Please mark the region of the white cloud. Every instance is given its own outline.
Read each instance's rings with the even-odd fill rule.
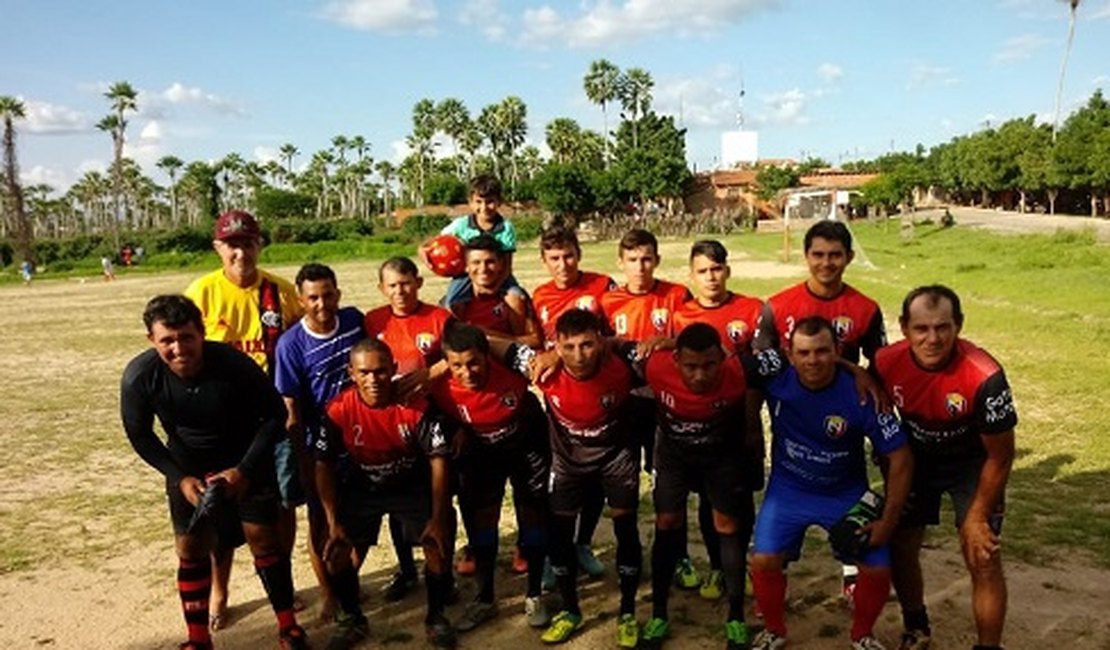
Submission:
[[[411,153],[411,149],[403,138],[390,142],[390,150],[392,153],[391,162],[396,165],[401,164],[406,157]]]
[[[126,139],[124,145],[124,156],[133,159],[146,173],[150,173],[155,167],[156,162],[167,153],[165,145],[166,135],[160,123],[156,120],[150,120],[140,129],[138,137]]]
[[[820,78],[828,83],[832,83],[840,79],[843,75],[843,69],[838,65],[826,62],[821,64],[818,68],[817,73]]]
[[[1105,87],[1110,85],[1110,75],[1098,75],[1091,80],[1090,84],[1095,87]]]
[[[660,113],[680,117],[684,126],[691,129],[706,128],[718,129],[735,127],[739,108],[739,79],[734,75],[729,78],[722,78],[711,75],[707,77],[700,77],[673,79],[662,79],[657,83],[654,94],[654,107]]]
[[[228,115],[243,115],[245,111],[233,102],[203,90],[197,87],[189,87],[179,82],[175,82],[158,94],[159,98],[171,104],[191,104],[208,108],[218,113]]]
[[[809,102],[812,97],[797,87],[784,92],[765,95],[761,97],[762,107],[755,115],[755,121],[760,124],[773,125],[804,125],[811,121],[806,111]]]
[[[916,63],[910,71],[907,88],[916,89],[934,86],[944,86],[953,85],[959,82],[959,78],[954,74],[951,68],[923,63]]]
[[[16,126],[32,133],[40,133],[63,134],[85,131],[91,128],[87,118],[83,112],[63,106],[35,100],[27,100],[20,98],[24,104],[26,116],[23,126]]]
[[[1035,52],[1048,42],[1041,36],[1027,34],[1007,39],[993,55],[992,60],[997,63],[1011,63],[1031,58]]]
[[[345,26],[365,31],[404,32],[416,31],[423,32],[431,30],[439,14],[433,0],[331,0],[324,7],[321,13],[322,17]]]
[[[1110,19],[1110,2],[1104,2],[1102,5],[1095,8],[1090,16],[1090,19],[1095,20],[1099,20]]]
[[[507,33],[509,18],[500,6],[500,0],[465,0],[459,12],[459,22],[477,29],[488,39],[492,41],[502,41]]]
[[[252,153],[255,160],[261,163],[266,163],[272,161],[276,161],[281,162],[281,158],[279,150],[277,147],[265,146],[260,145],[255,147]]]
[[[139,137],[141,140],[154,141],[159,141],[163,139],[163,130],[160,124],[157,120],[150,120],[143,128],[140,133]]]
[[[522,15],[522,45],[533,46],[541,45],[556,37],[554,42],[567,44],[573,47],[588,47],[633,41],[660,33],[688,36],[716,33],[723,28],[739,22],[760,11],[778,6],[781,0],[688,0],[684,2],[674,2],[670,0],[594,0],[580,5],[581,13],[565,17],[549,5],[527,10]]]
[[[65,174],[55,169],[46,167],[41,165],[37,165],[28,170],[22,170],[20,174],[20,181],[25,189],[29,186],[43,184],[50,186],[55,190],[61,190],[67,188],[71,183]]]
[[[92,172],[107,173],[108,163],[99,159],[87,159],[79,163],[76,170],[79,175],[83,175],[88,172]]]

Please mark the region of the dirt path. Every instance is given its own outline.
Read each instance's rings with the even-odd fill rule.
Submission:
[[[1094,218],[1078,216],[1027,214],[1006,211],[959,207],[950,209],[960,226],[986,229],[996,232],[1011,234],[1052,234],[1059,230],[1092,230],[1099,241],[1110,242],[1110,219]],[[938,222],[943,210],[922,210],[914,214],[917,219],[930,218]]]

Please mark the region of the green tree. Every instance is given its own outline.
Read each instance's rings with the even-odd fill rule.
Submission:
[[[115,118],[107,121],[102,120],[98,127],[104,130],[109,126],[114,147],[112,174],[113,209],[112,230],[114,245],[117,251],[120,247],[119,228],[120,220],[125,220],[126,216],[121,210],[122,176],[122,167],[123,149],[127,124],[126,112],[137,110],[137,92],[127,81],[120,81],[112,84],[104,94],[111,104],[112,113],[108,118]]]
[[[617,134],[616,152],[617,170],[622,181],[623,189],[644,202],[651,200],[664,200],[668,210],[673,210],[674,200],[682,195],[691,175],[686,165],[685,129],[676,128],[673,116],[661,116],[653,112],[648,112],[639,120],[638,133],[635,143],[632,124],[628,122],[622,123]]]
[[[177,200],[176,178],[179,170],[184,166],[184,162],[178,157],[171,155],[167,155],[162,157],[157,161],[156,166],[165,172],[169,178],[169,188],[171,203],[171,222],[174,227],[179,226],[179,218]]]
[[[602,134],[604,142],[603,156],[606,168],[610,163],[609,146],[610,136],[607,119],[607,105],[618,98],[618,81],[621,75],[620,70],[616,65],[605,59],[600,59],[592,62],[583,80],[584,91],[589,101],[600,106],[603,114],[603,130]]]
[[[797,169],[791,166],[759,165],[756,172],[757,196],[765,201],[773,199],[779,192],[785,189],[798,186],[801,179]]]
[[[284,143],[279,148],[279,157],[284,161],[285,167],[286,178],[290,180],[294,177],[293,161],[296,156],[300,155],[300,151],[293,143]]]
[[[545,130],[546,143],[552,154],[555,163],[564,164],[574,159],[576,149],[579,147],[582,131],[577,122],[569,118],[561,117],[553,120],[546,125]]]
[[[654,82],[649,72],[639,68],[631,68],[619,77],[617,84],[617,95],[621,103],[625,119],[632,125],[632,148],[638,147],[638,126],[640,119],[651,109],[652,93]]]
[[[14,126],[14,120],[26,118],[26,109],[24,103],[13,96],[0,96],[0,118],[3,122],[4,192],[8,208],[5,212],[10,218],[16,232],[18,253],[23,260],[34,262],[33,237],[31,225],[24,204],[24,196],[19,177],[16,149],[16,132]]]
[[[590,170],[581,164],[573,163],[551,163],[538,173],[534,181],[537,198],[542,208],[558,215],[578,218],[595,210],[596,204],[591,178]]]

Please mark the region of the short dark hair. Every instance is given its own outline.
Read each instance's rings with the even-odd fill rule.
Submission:
[[[295,277],[295,285],[299,292],[304,282],[309,281],[313,281],[330,280],[334,287],[338,287],[337,279],[333,269],[326,265],[318,263],[309,263],[302,266]]]
[[[677,338],[675,344],[678,350],[689,350],[695,352],[704,352],[713,348],[720,348],[722,344],[719,332],[713,327],[705,323],[694,323],[683,329]]]
[[[495,254],[499,259],[503,259],[505,255],[505,250],[501,243],[491,235],[487,234],[482,234],[466,243],[465,248],[466,255],[475,250],[491,252]]]
[[[365,353],[383,353],[392,362],[394,358],[391,348],[383,341],[374,337],[366,337],[354,344],[351,348],[349,358],[353,359],[356,354]]]
[[[596,315],[589,311],[578,309],[570,309],[561,314],[555,324],[555,330],[556,336],[568,337],[583,334],[591,331],[595,332],[600,336],[603,330],[603,325]]]
[[[560,226],[556,226],[546,230],[541,234],[540,241],[540,246],[541,252],[554,249],[574,249],[578,254],[582,253],[576,233],[572,230]]]
[[[490,352],[490,345],[485,333],[479,328],[470,324],[454,321],[445,331],[443,335],[442,344],[444,351],[459,353],[475,350],[486,355]]]
[[[800,333],[806,336],[815,336],[824,331],[828,331],[833,341],[834,345],[838,344],[838,338],[835,330],[831,322],[826,318],[819,316],[809,316],[798,321],[790,335],[790,341],[793,342],[794,336]]]
[[[642,247],[651,247],[653,254],[658,255],[658,242],[655,236],[650,232],[645,229],[630,229],[621,239],[619,243],[619,253],[623,251],[636,249]]]
[[[502,196],[502,185],[500,181],[496,176],[489,174],[479,174],[471,179],[468,185],[469,195],[476,195],[485,199],[493,199],[500,200]]]
[[[403,275],[414,277],[419,277],[419,270],[416,264],[410,258],[402,256],[394,256],[383,262],[379,268],[379,282],[382,282],[384,273],[387,269]]]
[[[903,325],[908,325],[910,305],[918,298],[924,296],[927,302],[931,306],[937,305],[939,301],[945,299],[949,301],[951,305],[953,320],[958,327],[962,327],[964,319],[960,298],[955,291],[944,285],[935,284],[919,286],[913,289],[908,293],[903,302],[899,321]]]
[[[153,297],[147,304],[143,313],[143,321],[149,335],[152,331],[153,325],[160,322],[166,327],[173,329],[181,328],[192,322],[203,335],[204,329],[203,314],[193,301],[181,294],[164,294]]]
[[[716,240],[698,240],[691,246],[690,257],[691,262],[698,256],[704,256],[717,263],[722,264],[727,264],[728,252],[722,243]]]
[[[827,220],[818,221],[808,229],[804,237],[804,251],[809,252],[814,238],[821,238],[830,241],[837,241],[843,244],[844,247],[847,252],[852,252],[852,236],[848,228],[843,222]]]

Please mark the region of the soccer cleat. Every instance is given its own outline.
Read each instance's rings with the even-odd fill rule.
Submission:
[[[479,601],[473,601],[466,606],[460,618],[456,621],[455,628],[458,632],[468,632],[478,627],[482,624],[496,617],[498,612],[497,604],[493,603],[487,603]]]
[[[458,575],[463,576],[472,576],[476,571],[476,563],[472,552],[469,546],[464,546],[461,550],[455,565],[455,570]]]
[[[749,630],[747,626],[743,621],[735,620],[731,620],[725,623],[726,641],[726,650],[747,650],[751,644],[751,638]]]
[[[617,629],[617,645],[622,648],[627,648],[632,649],[638,646],[640,638],[640,628],[634,614],[623,614],[618,618]]]
[[[662,647],[664,641],[670,634],[670,629],[669,622],[664,618],[653,617],[647,622],[643,628],[640,640],[640,647],[646,650],[657,650]]]
[[[326,650],[347,650],[355,646],[370,635],[367,619],[362,614],[354,615],[341,612],[336,617],[337,623],[336,628],[326,646]]]
[[[426,625],[425,628],[427,640],[433,647],[449,649],[457,647],[457,637],[455,628],[444,617],[440,616],[436,621]]]
[[[386,602],[396,602],[404,599],[410,590],[416,586],[418,579],[416,575],[407,575],[401,572],[396,572],[382,589],[383,597]]]
[[[868,635],[852,642],[852,650],[886,650],[886,647],[873,636]]]
[[[777,635],[770,631],[765,629],[757,635],[751,646],[751,650],[779,650],[786,647],[786,639]]]
[[[530,627],[537,628],[543,628],[548,626],[551,622],[551,616],[543,600],[540,596],[530,596],[525,598],[524,603],[524,611],[527,622]]]
[[[582,627],[582,616],[579,614],[574,614],[568,611],[561,611],[553,618],[549,627],[541,636],[541,642],[548,644],[558,644],[567,641],[576,631]]]
[[[707,574],[705,579],[700,586],[699,591],[700,597],[707,600],[717,600],[721,598],[725,590],[724,576],[722,571],[714,569]]]
[[[688,558],[682,558],[679,561],[675,571],[674,580],[676,586],[681,589],[686,590],[691,590],[699,588],[701,582],[696,570]]]
[[[550,592],[555,590],[557,586],[557,580],[549,559],[545,559],[544,569],[541,580],[541,589],[546,592]]]
[[[599,578],[604,574],[605,570],[604,564],[598,559],[590,545],[577,545],[576,549],[579,568],[587,575],[592,578]]]
[[[303,628],[298,625],[292,625],[282,630],[279,634],[279,644],[282,650],[309,650],[309,646],[307,636]]]
[[[931,639],[930,635],[926,632],[922,630],[905,630],[902,635],[899,650],[926,650],[930,647]]]
[[[528,571],[528,561],[522,554],[519,546],[513,548],[514,549],[511,567],[512,572],[516,574],[526,574]]]

